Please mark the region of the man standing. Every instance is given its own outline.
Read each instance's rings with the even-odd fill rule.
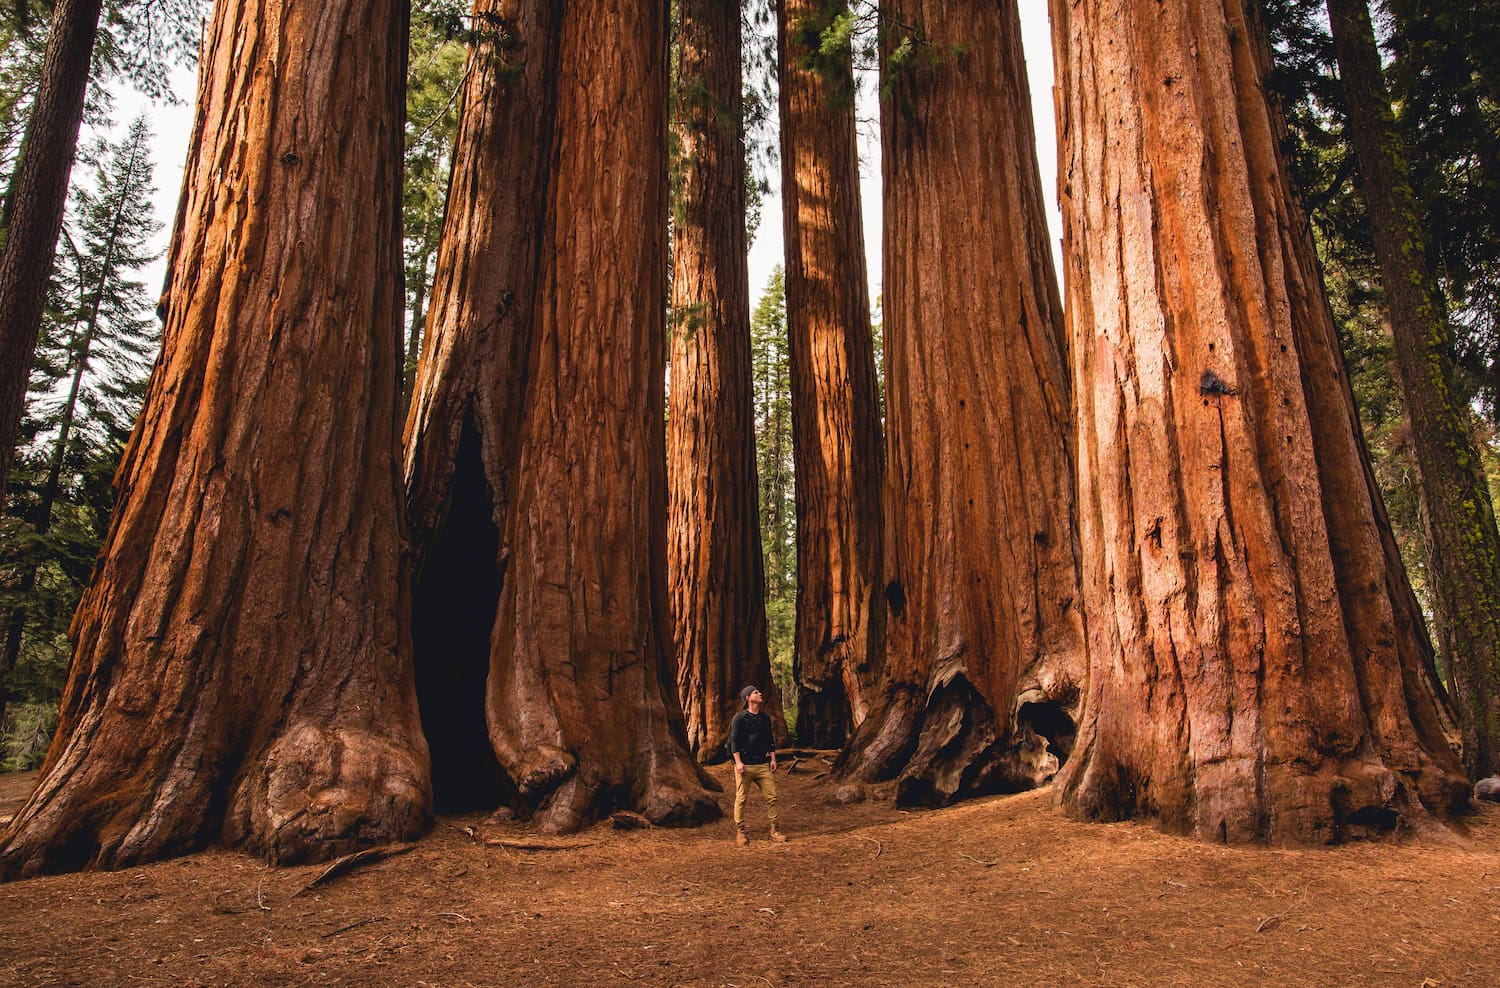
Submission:
[[[779,830],[777,823],[775,773],[777,764],[771,718],[762,711],[763,697],[759,689],[751,684],[740,692],[746,707],[736,714],[730,725],[730,749],[735,765],[735,790],[734,813],[737,845],[743,847],[749,843],[743,820],[743,813],[748,794],[748,783],[753,782],[759,788],[765,803],[770,825],[770,839],[774,842],[785,842],[786,838]]]

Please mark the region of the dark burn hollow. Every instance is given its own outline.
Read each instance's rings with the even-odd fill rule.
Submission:
[[[497,561],[501,535],[493,522],[491,493],[483,469],[479,436],[470,417],[465,422],[456,457],[447,514],[435,535],[414,585],[413,662],[422,725],[431,753],[435,810],[446,813],[493,809],[502,802],[504,776],[493,753],[486,725],[485,701],[490,659],[490,642],[502,581]]]
[[[1018,734],[1027,728],[1038,737],[1045,740],[1048,751],[1056,758],[1059,770],[1067,761],[1076,743],[1077,729],[1073,720],[1065,710],[1063,703],[1055,701],[1024,702],[1017,712]]]

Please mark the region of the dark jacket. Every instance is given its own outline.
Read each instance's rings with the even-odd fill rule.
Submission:
[[[729,748],[731,756],[738,751],[742,763],[749,765],[767,764],[775,745],[771,719],[764,711],[752,714],[748,709],[742,709],[734,717],[731,723]]]

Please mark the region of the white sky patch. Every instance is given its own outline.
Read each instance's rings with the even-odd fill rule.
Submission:
[[[165,252],[176,210],[193,121],[197,71],[179,68],[171,74],[172,89],[181,102],[177,105],[156,104],[127,87],[116,88],[113,138],[118,138],[137,113],[146,112],[154,132],[153,153],[156,215],[163,225],[160,237],[161,259],[146,272],[145,281],[155,292],[165,273]],[[1020,0],[1020,12],[1037,140],[1037,151],[1047,209],[1052,249],[1059,274],[1062,270],[1060,252],[1061,223],[1056,194],[1056,138],[1052,97],[1053,69],[1046,0]],[[865,244],[872,305],[881,291],[881,186],[877,86],[874,71],[861,72],[858,106],[861,185]],[[748,256],[752,305],[759,298],[775,266],[783,263],[780,169],[768,177],[773,189],[765,196],[759,228]]]

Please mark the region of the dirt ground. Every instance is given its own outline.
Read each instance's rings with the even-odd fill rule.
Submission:
[[[564,841],[537,840],[518,824],[487,824],[482,816],[441,817],[431,834],[410,849],[309,888],[326,866],[272,869],[245,855],[216,851],[127,871],[42,878],[0,886],[0,982],[9,985],[654,985],[733,986],[892,985],[1396,985],[1412,988],[1500,985],[1500,805],[1485,804],[1462,833],[1402,842],[1301,850],[1209,846],[1163,835],[1140,825],[1077,825],[1054,812],[1047,792],[979,800],[941,811],[898,812],[885,794],[851,806],[832,806],[828,781],[784,771],[779,775],[786,845],[769,844],[758,803],[753,844],[737,850],[728,821],[695,830],[613,830],[608,824]],[[0,775],[0,819],[13,814],[34,778]],[[539,851],[513,846],[530,840],[555,845]]]

